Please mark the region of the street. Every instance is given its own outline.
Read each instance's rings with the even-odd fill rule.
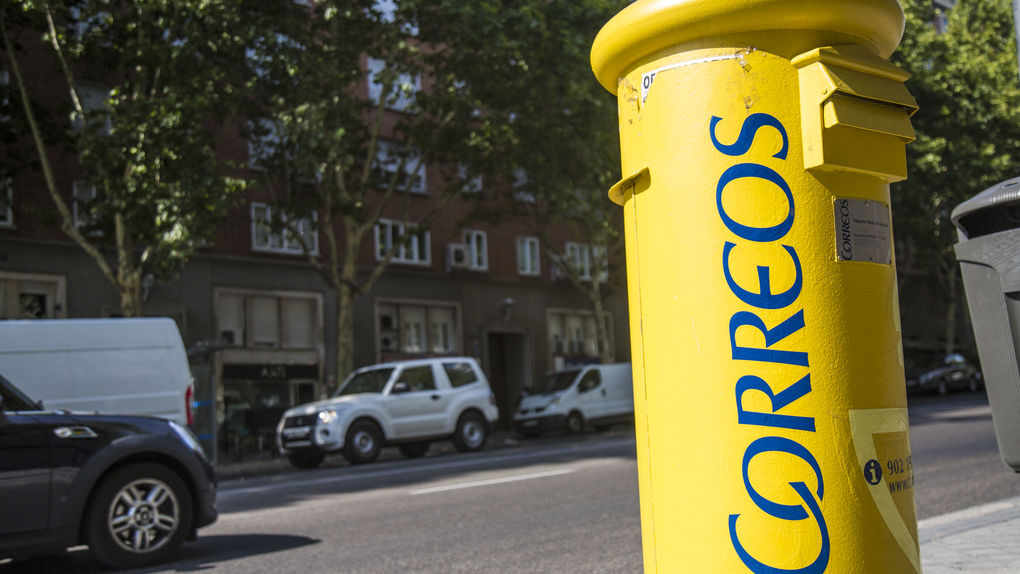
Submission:
[[[220,483],[220,521],[201,531],[197,542],[185,544],[177,561],[141,572],[213,571],[248,574],[297,572],[392,573],[639,572],[642,564],[633,437],[622,424],[607,433],[539,438],[470,455],[439,454],[416,460],[392,460],[358,467],[340,466]],[[1020,494],[1020,480],[1000,463],[985,395],[964,393],[942,397],[910,398],[911,432],[919,519]],[[29,560],[0,566],[0,573],[43,572],[103,572],[83,551],[73,551],[64,556]]]

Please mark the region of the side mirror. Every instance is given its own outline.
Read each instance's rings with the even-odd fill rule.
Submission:
[[[391,394],[395,395],[409,392],[409,387],[407,383],[402,381],[400,382],[396,382],[392,388]]]

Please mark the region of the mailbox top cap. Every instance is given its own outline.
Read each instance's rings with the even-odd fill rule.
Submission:
[[[888,58],[899,44],[904,28],[904,16],[897,0],[710,0],[638,0],[622,10],[604,26],[595,39],[591,54],[591,66],[598,80],[609,92],[616,93],[618,80],[633,66],[645,59],[683,43],[719,36],[756,32],[787,30],[832,33],[835,42],[852,39],[883,58]]]

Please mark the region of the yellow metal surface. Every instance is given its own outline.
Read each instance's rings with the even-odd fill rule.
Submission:
[[[844,44],[860,44],[884,58],[894,51],[902,35],[904,23],[902,13],[896,2],[885,0],[640,0],[626,7],[604,27],[595,40],[591,60],[596,77],[607,90],[615,93],[617,80],[627,74],[629,69],[643,61],[656,58],[665,53],[676,53],[679,46],[704,39],[717,40],[728,36],[753,37],[758,41],[769,40],[763,32],[790,31],[796,34],[780,34],[772,51],[794,50],[785,55],[791,57],[806,50],[796,44],[801,41],[815,42],[814,46]]]
[[[733,10],[761,10],[774,5],[796,10],[837,11],[826,3],[746,1],[661,2],[638,0],[602,31],[626,32],[639,47],[631,50],[619,39],[612,55],[596,53],[610,44],[595,44],[592,62],[605,62],[624,52],[636,59],[618,64],[625,77],[599,77],[619,95],[622,172],[629,175],[613,188],[611,199],[624,206],[643,549],[645,572],[908,573],[919,569],[895,282],[888,217],[888,166],[865,157],[864,166],[805,169],[801,73],[790,60],[824,45],[806,46],[820,37],[815,30],[784,30],[795,49],[762,49],[781,43],[770,29],[739,44],[728,33],[715,47],[675,32],[675,24],[654,30],[649,22],[657,9],[664,23],[699,14],[707,31],[718,30],[703,18],[744,19]],[[851,130],[852,137],[835,138],[834,146],[865,134],[902,161],[909,109],[883,101],[884,92],[868,83],[867,98],[846,92],[810,100],[820,130]],[[886,55],[897,43],[903,20],[895,1],[832,2],[841,7],[867,5],[878,17],[869,36],[852,22],[831,37],[858,38],[864,49]],[[805,62],[847,71],[894,83],[890,68],[839,47],[824,53],[841,55],[860,64]],[[685,46],[647,58],[646,46]],[[645,16],[643,28],[631,29],[632,10]],[[771,12],[773,25],[800,20]],[[669,38],[650,40],[641,34],[664,34]],[[853,159],[853,145],[840,152]]]

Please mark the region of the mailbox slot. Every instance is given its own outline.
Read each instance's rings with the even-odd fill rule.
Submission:
[[[917,104],[903,83],[908,77],[906,72],[857,46],[818,48],[794,59],[792,64],[799,69],[803,145],[805,168],[826,171],[847,171],[867,174],[889,181],[898,181],[906,178],[905,145],[916,138],[908,118],[917,110]]]

